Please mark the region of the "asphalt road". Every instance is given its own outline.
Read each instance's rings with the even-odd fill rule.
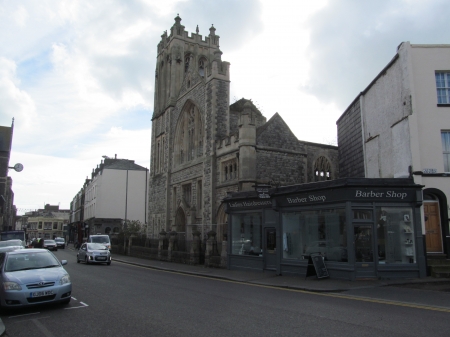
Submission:
[[[110,337],[123,336],[282,336],[448,336],[450,332],[450,295],[444,292],[427,307],[427,299],[433,298],[428,291],[392,288],[361,289],[342,294],[316,294],[300,291],[273,288],[154,270],[113,262],[110,266],[77,264],[74,251],[68,249],[55,252],[59,259],[66,259],[70,262],[65,266],[71,277],[73,285],[73,299],[68,306],[49,306],[17,311],[1,317],[6,327],[8,337],[32,336],[36,337],[71,336],[105,336]],[[388,300],[394,300],[396,304],[390,304]]]

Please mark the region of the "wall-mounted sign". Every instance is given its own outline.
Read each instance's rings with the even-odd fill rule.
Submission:
[[[386,188],[388,189],[378,188],[363,188],[334,189],[330,190],[316,191],[300,194],[277,197],[277,205],[282,206],[300,206],[310,204],[321,204],[326,202],[349,201],[367,201],[371,202],[382,201],[410,202],[415,201],[415,190],[406,189]]]
[[[433,168],[425,168],[421,171],[425,174],[433,174],[437,173],[437,169]]]

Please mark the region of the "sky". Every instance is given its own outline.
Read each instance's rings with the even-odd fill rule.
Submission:
[[[57,205],[66,210],[86,179],[105,156],[129,159],[144,167],[150,168],[151,117],[153,113],[154,79],[157,46],[164,31],[170,29],[178,13],[189,34],[199,28],[199,33],[206,37],[212,24],[220,38],[222,60],[230,62],[231,86],[230,103],[242,98],[251,99],[268,119],[278,112],[299,140],[337,145],[336,121],[350,104],[395,55],[397,47],[401,42],[409,41],[413,44],[450,44],[448,22],[450,7],[447,0],[276,0],[77,0],[0,0],[0,126],[10,126],[14,117],[14,132],[10,164],[22,163],[24,167],[22,172],[10,171],[18,214],[41,208],[46,204]]]

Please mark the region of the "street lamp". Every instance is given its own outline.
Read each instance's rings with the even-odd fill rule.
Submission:
[[[24,168],[22,164],[20,163],[18,163],[13,166],[15,167],[8,167],[9,169],[13,169],[17,172],[21,172],[23,169]]]

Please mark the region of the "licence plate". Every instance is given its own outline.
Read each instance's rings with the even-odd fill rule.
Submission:
[[[34,292],[30,293],[30,297],[39,297],[53,295],[53,291],[51,290],[47,291],[42,291]]]

